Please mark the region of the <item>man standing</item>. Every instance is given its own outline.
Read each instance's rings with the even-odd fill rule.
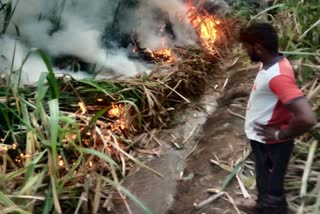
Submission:
[[[293,139],[311,129],[316,123],[316,118],[307,100],[296,84],[293,70],[289,61],[282,55],[278,51],[278,36],[272,25],[265,23],[255,23],[240,31],[240,40],[247,52],[253,62],[262,62],[263,66],[257,75],[254,84],[248,103],[246,114],[245,127],[246,134],[250,141],[252,150],[255,157],[256,183],[257,185],[257,199],[254,205],[255,206],[243,203],[243,207],[247,205],[247,209],[250,205],[257,213],[268,214],[286,214],[288,211],[284,188],[284,179],[290,157],[294,146]]]

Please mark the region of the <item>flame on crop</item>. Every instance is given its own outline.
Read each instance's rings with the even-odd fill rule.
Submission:
[[[187,15],[188,20],[189,20],[193,27],[197,32],[200,38],[201,45],[210,53],[208,54],[215,54],[215,49],[214,49],[217,36],[218,32],[217,27],[220,23],[220,21],[215,17],[209,14],[205,11],[204,10],[201,14],[195,7],[191,6],[189,11]]]
[[[153,51],[151,55],[154,59],[168,63],[170,63],[174,62],[175,58],[173,54],[171,49],[166,48],[163,48]]]
[[[215,17],[204,10],[199,10],[192,5],[192,1],[188,1],[187,7],[190,8],[187,14],[187,18],[191,24],[193,28],[197,31],[199,38],[202,47],[206,49],[209,54],[213,55],[216,53],[215,48],[215,43],[217,39],[218,33],[218,25],[222,22]],[[167,42],[168,36],[164,36],[162,39],[162,48],[152,51],[151,55],[154,59],[168,63],[175,62],[175,57],[171,49],[167,48]],[[165,28],[165,25],[160,26],[160,31],[163,32]]]
[[[121,112],[121,107],[120,105],[112,104],[112,107],[108,112],[109,115],[115,117],[119,117],[122,111]]]
[[[161,40],[162,47],[156,50],[152,51],[151,56],[153,58],[159,61],[161,61],[167,63],[171,63],[175,61],[175,57],[172,50],[166,47],[168,44],[168,38],[167,36],[163,36]],[[163,32],[164,30],[165,25],[161,26],[160,32]]]
[[[221,23],[218,19],[204,11],[200,13],[193,5],[189,5],[190,10],[187,14],[187,18],[193,27],[197,32],[202,46],[211,54],[215,54],[214,48],[218,33],[217,26]],[[124,130],[129,130],[132,126],[128,121],[128,112],[124,104],[111,104],[111,108],[105,116],[111,119],[101,125],[98,125],[100,130],[104,133],[100,136],[105,138],[108,141],[116,141],[119,146],[121,147],[118,140],[112,137],[113,134],[123,137],[125,137]],[[173,50],[168,47],[168,36],[163,36],[162,41],[162,46],[158,49],[149,52],[152,58],[165,63],[170,63],[175,61],[175,56]],[[96,135],[88,130],[83,137],[78,135],[80,134],[72,133],[65,136],[65,140],[62,142],[74,142],[81,138],[82,144],[89,146],[93,141],[93,139],[97,140]],[[18,164],[22,164],[26,159],[31,157],[30,155],[20,152],[14,160]],[[85,115],[89,113],[90,109],[87,108],[82,100],[78,105],[80,109],[78,111],[81,115]],[[17,144],[9,145],[3,145],[0,146],[0,152],[6,152],[10,149],[14,150],[18,150]],[[61,156],[59,156],[56,163],[58,167],[68,170],[67,163]],[[110,145],[102,145],[107,146],[104,151],[115,154]],[[87,167],[91,168],[95,166],[95,160],[90,160]],[[97,102],[104,102],[104,99],[98,97]],[[80,131],[85,130],[84,126],[80,127]],[[165,26],[163,24],[160,31],[164,30]],[[74,174],[77,174],[78,170],[74,170]],[[75,160],[71,165],[75,166]],[[3,144],[4,139],[0,139]],[[136,48],[131,51],[135,52]]]
[[[119,129],[125,130],[124,129],[128,128],[127,119],[126,111],[123,104],[112,104],[112,106],[108,113],[110,117],[115,118],[114,123],[109,125],[111,125],[111,131],[115,131]]]

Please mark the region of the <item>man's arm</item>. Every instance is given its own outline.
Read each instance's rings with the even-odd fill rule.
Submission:
[[[285,139],[291,139],[295,137],[299,136],[311,129],[311,128],[317,124],[317,120],[315,115],[311,107],[306,98],[302,97],[290,102],[287,105],[286,103],[286,107],[291,113],[292,111],[293,115],[292,119],[289,124],[288,128],[280,130],[278,137],[280,140]]]
[[[289,124],[288,128],[280,130],[266,125],[258,124],[257,122],[255,129],[258,135],[262,137],[265,141],[269,140],[276,141],[284,141],[302,135],[318,123],[317,122],[316,117],[310,105],[305,97],[302,97],[295,99],[286,104],[286,108],[294,114]]]

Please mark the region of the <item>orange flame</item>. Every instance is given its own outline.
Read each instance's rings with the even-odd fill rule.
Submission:
[[[121,113],[121,110],[120,105],[118,105],[112,104],[112,109],[111,109],[108,111],[109,115],[115,117],[119,117]]]
[[[166,63],[171,63],[175,61],[175,57],[171,49],[167,48],[165,48],[167,45],[168,44],[167,39],[168,39],[167,36],[165,36],[161,38],[161,40],[162,48],[152,51],[151,56],[152,57],[157,60],[162,61]],[[166,24],[160,26],[160,32],[163,32],[165,29]]]
[[[172,53],[172,50],[167,48],[163,48],[156,50],[152,52],[152,57],[158,60],[163,60],[165,62],[170,63],[174,61],[175,59],[175,58]]]
[[[217,32],[217,27],[220,23],[220,21],[216,18],[213,16],[207,13],[202,14],[198,12],[198,11],[195,7],[191,7],[191,8],[188,13],[187,17],[192,25],[196,30],[200,38],[201,45],[210,53],[208,54],[215,54],[214,45],[216,41],[218,30]]]
[[[204,11],[200,13],[197,8],[194,7],[191,0],[187,1],[187,7],[190,8],[189,12],[187,13],[187,17],[189,21],[193,27],[197,32],[200,39],[200,42],[203,48],[205,48],[208,52],[208,53],[212,55],[216,53],[215,48],[215,43],[217,39],[218,33],[217,27],[221,22],[215,17]],[[162,48],[152,52],[152,57],[157,60],[160,60],[167,63],[175,62],[175,57],[171,49],[166,48]],[[163,36],[162,41],[162,46],[165,47],[167,42],[167,38]],[[164,26],[160,26],[162,31],[164,30]]]
[[[117,118],[114,123],[111,127],[112,131],[116,131],[118,129],[122,129],[122,130],[128,127],[127,121],[126,118],[126,112],[123,106],[124,105],[118,104],[119,105],[113,104],[112,105],[112,109],[109,110],[108,113],[111,117],[115,117]]]

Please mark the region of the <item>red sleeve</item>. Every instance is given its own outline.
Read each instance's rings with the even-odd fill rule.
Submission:
[[[294,79],[294,78],[291,77],[286,75],[278,75],[270,80],[269,85],[270,89],[278,96],[281,102],[285,104],[296,98],[304,96],[304,95],[300,89],[298,87]]]

